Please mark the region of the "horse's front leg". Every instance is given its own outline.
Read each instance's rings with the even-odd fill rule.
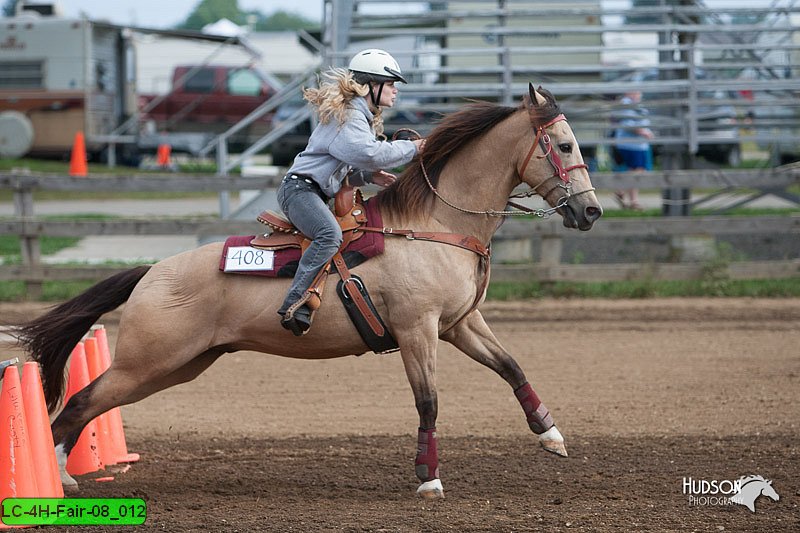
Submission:
[[[552,417],[527,380],[524,373],[514,359],[500,344],[484,320],[480,312],[475,310],[454,328],[442,335],[442,339],[452,344],[478,362],[492,369],[504,379],[512,388],[525,413],[530,429],[538,436],[540,444],[546,450],[566,458],[567,454],[563,437],[554,424]]]
[[[419,415],[418,443],[415,461],[415,473],[422,483],[417,490],[417,494],[424,498],[444,498],[443,488],[439,475],[437,439],[436,434],[436,422],[438,411],[438,402],[435,383],[436,361],[436,346],[437,342],[435,324],[407,332],[409,335],[397,336],[406,373],[414,395],[416,407]]]

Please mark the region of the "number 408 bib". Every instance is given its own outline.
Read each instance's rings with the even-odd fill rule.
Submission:
[[[274,266],[274,251],[263,250],[247,246],[229,247],[226,254],[224,272],[273,270]]]

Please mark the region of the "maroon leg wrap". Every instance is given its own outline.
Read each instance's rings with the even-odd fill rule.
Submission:
[[[554,425],[553,419],[545,405],[541,402],[537,395],[528,382],[514,392],[525,413],[530,428],[534,433],[539,434],[544,433]]]
[[[418,431],[418,444],[417,453],[415,461],[415,471],[418,478],[423,482],[439,478],[438,457],[436,434],[436,428],[424,429],[420,428]]]

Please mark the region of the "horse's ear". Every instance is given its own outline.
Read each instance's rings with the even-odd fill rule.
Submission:
[[[537,107],[545,103],[544,98],[534,89],[533,85],[529,81],[529,96],[532,103],[532,106]]]
[[[537,93],[548,103],[554,106],[556,105],[555,97],[553,96],[551,92],[545,89],[540,85],[537,89]]]
[[[531,104],[531,106],[538,106],[537,96],[534,88],[532,83],[529,82],[529,91],[528,96],[530,100]]]

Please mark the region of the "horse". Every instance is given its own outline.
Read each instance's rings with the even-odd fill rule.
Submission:
[[[476,307],[484,300],[489,273],[489,243],[504,217],[520,213],[509,199],[512,191],[522,183],[530,187],[528,195],[538,194],[551,206],[545,214],[560,213],[564,226],[585,231],[603,214],[575,137],[553,95],[531,84],[517,107],[476,101],[443,118],[427,138],[425,149],[411,162],[393,185],[375,195],[385,226],[385,252],[352,269],[370,289],[373,304],[396,340],[419,417],[415,472],[421,483],[416,492],[427,499],[445,496],[438,469],[436,368],[438,339],[452,344],[468,356],[494,371],[511,386],[523,409],[529,426],[545,450],[566,457],[564,440],[551,415],[532,388],[524,372],[495,336]],[[164,389],[193,380],[223,354],[244,350],[300,359],[324,359],[363,354],[368,350],[341,305],[332,296],[323,300],[312,329],[302,338],[282,329],[277,312],[291,279],[223,274],[218,268],[223,243],[211,243],[149,265],[138,266],[103,280],[76,297],[13,329],[19,345],[40,363],[48,409],[57,413],[64,387],[64,371],[71,349],[101,316],[123,304],[113,362],[109,369],[68,401],[51,425],[62,482],[66,490],[77,489],[77,482],[65,471],[66,459],[84,426],[97,416],[117,406],[133,403]],[[427,232],[456,233],[481,243],[481,252],[446,243],[416,240],[412,235],[392,236],[394,227]]]
[[[772,486],[772,481],[766,479],[759,475],[742,476],[738,482],[739,488],[736,494],[730,497],[730,501],[733,503],[746,506],[751,512],[755,513],[755,501],[760,496],[766,496],[775,501],[779,501],[779,496]]]

